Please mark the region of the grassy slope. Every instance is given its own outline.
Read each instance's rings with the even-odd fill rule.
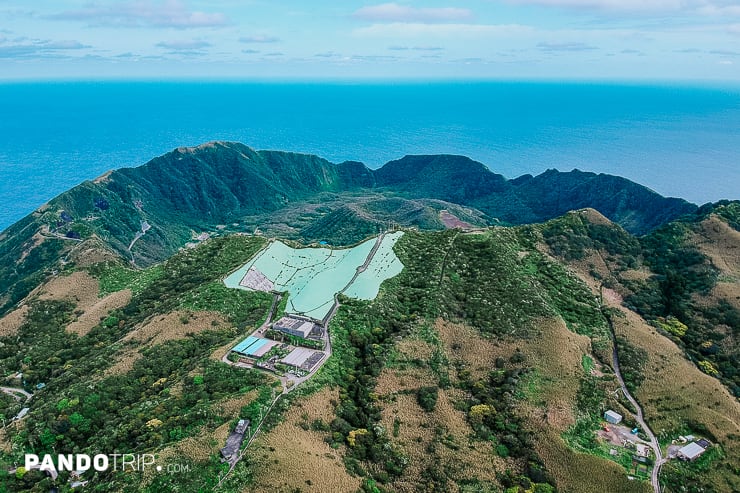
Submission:
[[[581,365],[583,355],[591,352],[592,336],[598,340],[598,330],[575,334],[559,316],[561,311],[568,316],[566,307],[551,300],[558,289],[561,297],[581,296],[576,280],[549,289],[544,286],[553,282],[537,251],[528,251],[539,260],[533,264],[523,254],[529,247],[520,243],[513,231],[500,229],[481,235],[458,235],[454,232],[419,234],[407,233],[396,248],[406,267],[401,274],[385,284],[381,297],[371,303],[345,302],[332,325],[335,355],[312,384],[340,386],[333,417],[324,415],[313,430],[324,431],[324,438],[346,452],[348,467],[365,478],[365,485],[375,484],[391,491],[413,491],[416,485],[459,491],[506,487],[528,475],[539,478],[537,458],[506,459],[501,454],[515,454],[518,440],[528,440],[528,430],[537,432],[532,440],[548,471],[566,491],[649,491],[648,484],[628,481],[624,470],[612,462],[571,450],[560,436],[580,415],[575,398],[584,375]],[[349,409],[368,409],[371,427],[381,426],[393,456],[405,457],[407,464],[400,473],[390,473],[386,464],[346,446],[346,434],[336,420],[351,420]],[[497,365],[504,371],[528,370],[527,377],[515,377],[516,399],[495,399],[505,432],[470,421],[472,406],[486,402],[486,392],[495,392],[513,383],[495,383]],[[383,367],[352,367],[358,346],[355,338],[374,327],[371,333],[391,335],[389,339],[376,339],[372,357]],[[264,466],[257,471],[257,482],[273,473],[268,465],[283,452],[262,447],[254,452]],[[437,401],[430,412],[420,409],[417,395],[422,387],[438,388]],[[362,381],[368,401],[358,398],[347,381]],[[289,476],[297,470],[281,460],[282,470]],[[297,482],[291,485],[311,492],[317,487]],[[333,455],[324,460],[328,471],[335,466]],[[613,380],[607,376],[603,382],[613,387]],[[599,406],[614,406],[605,400]]]
[[[211,483],[221,469],[217,457],[218,445],[202,437],[221,436],[235,417],[258,413],[259,406],[269,401],[274,380],[261,373],[235,369],[208,360],[212,351],[238,337],[263,319],[271,302],[269,296],[239,292],[209,292],[211,297],[202,307],[203,296],[192,297],[194,292],[203,290],[252,256],[265,243],[261,238],[235,237],[208,241],[197,249],[185,251],[150,271],[130,271],[111,262],[91,268],[97,280],[82,270],[72,275],[79,281],[68,283],[65,277],[58,277],[25,302],[30,309],[16,333],[2,338],[0,369],[4,376],[23,369],[27,389],[31,390],[37,381],[47,384],[44,390],[35,394],[30,415],[7,436],[16,446],[0,455],[1,474],[25,451],[43,453],[52,449],[74,451],[121,450],[162,453],[203,473],[181,478],[197,489]],[[81,337],[65,331],[65,326],[84,314],[99,285],[109,290],[126,286],[134,293],[129,304],[111,311],[90,332]],[[142,482],[130,475],[109,474],[96,480],[98,491],[142,491]],[[42,488],[46,481],[34,472],[21,479],[3,478],[0,482],[11,491],[26,491],[33,485]],[[121,371],[109,372],[118,355],[130,350],[141,355]],[[168,478],[145,478],[153,482],[152,491],[166,491]],[[77,291],[81,280],[90,285],[85,293]],[[131,347],[127,340],[140,340]],[[193,379],[200,374],[203,384]]]
[[[617,310],[613,319],[618,336],[643,354],[628,371],[635,375],[635,396],[642,404],[648,421],[664,445],[681,434],[694,433],[717,441],[720,453],[708,467],[700,464],[687,465],[671,463],[661,476],[669,491],[681,491],[680,486],[709,488],[713,491],[730,492],[740,488],[740,472],[736,468],[740,455],[740,404],[717,379],[704,373],[685,357],[684,341],[647,323],[641,316],[623,305],[622,295],[628,296],[633,292],[620,283],[625,278],[632,287],[637,275],[646,280],[652,273],[642,264],[639,245],[611,224],[589,214],[574,214],[543,227],[550,251],[565,259],[594,292],[598,294],[602,285],[609,286],[602,291],[604,303]],[[712,263],[726,273],[724,282],[736,290],[737,280],[730,272],[738,268],[733,239],[737,233],[715,215],[687,225],[688,233],[681,237],[684,245],[695,246],[712,258]],[[695,294],[693,299],[705,305],[717,304],[721,299],[713,289],[705,294]]]

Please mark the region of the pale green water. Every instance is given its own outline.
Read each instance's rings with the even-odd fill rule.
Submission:
[[[315,319],[323,319],[329,312],[333,303],[334,295],[339,292],[350,282],[356,271],[365,261],[371,251],[376,240],[372,238],[355,247],[347,249],[313,248],[294,249],[278,241],[273,242],[242,267],[227,277],[224,281],[227,287],[250,290],[238,284],[252,266],[274,283],[276,291],[289,291],[289,297],[286,312],[308,316]],[[396,275],[402,270],[403,266],[392,249],[402,232],[398,232],[386,236],[366,271],[362,272],[345,292],[347,296],[369,300],[375,298],[383,281]]]
[[[385,236],[375,255],[365,271],[360,274],[355,281],[344,293],[346,296],[359,299],[370,300],[374,299],[378,294],[380,286],[382,282],[399,274],[402,270],[404,266],[393,251],[393,247],[403,234],[403,232],[396,232]]]

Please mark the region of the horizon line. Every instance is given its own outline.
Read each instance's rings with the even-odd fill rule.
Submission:
[[[740,90],[740,80],[733,79],[697,78],[666,79],[661,78],[607,77],[471,77],[424,76],[390,77],[385,76],[371,77],[364,76],[352,77],[295,77],[277,76],[253,77],[231,76],[167,76],[163,77],[151,76],[138,77],[115,76],[91,77],[63,76],[61,77],[36,77],[0,78],[0,85],[28,84],[83,83],[219,83],[242,84],[283,84],[310,85],[314,84],[341,85],[375,84],[379,85],[394,84],[402,85],[455,83],[462,84],[492,83],[556,84],[560,83],[592,85],[603,85],[666,86],[671,87],[682,86],[699,87],[703,86],[731,88]]]

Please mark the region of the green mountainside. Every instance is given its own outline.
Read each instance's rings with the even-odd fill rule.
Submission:
[[[408,156],[372,171],[357,161],[334,164],[315,156],[275,151],[255,151],[242,144],[215,142],[192,148],[179,148],[140,167],[117,170],[67,191],[8,229],[0,237],[0,293],[0,312],[18,302],[53,268],[50,261],[63,249],[56,237],[67,243],[97,237],[115,253],[130,258],[136,265],[143,266],[164,260],[201,232],[252,232],[258,227],[264,232],[304,241],[324,240],[332,244],[352,244],[388,222],[434,230],[443,227],[433,212],[440,207],[423,205],[419,200],[435,200],[446,209],[458,209],[459,215],[478,218],[472,224],[521,224],[546,221],[574,209],[592,206],[633,233],[645,233],[685,213],[693,212],[697,207],[683,200],[663,198],[648,189],[621,178],[576,171],[565,173],[549,171],[539,176],[508,180],[476,162],[461,156]],[[341,223],[347,221],[365,225],[352,235]],[[275,224],[276,215],[283,218]]]
[[[0,386],[33,393],[32,400],[0,391],[0,492],[69,490],[70,474],[64,471],[56,482],[41,472],[20,470],[24,453],[91,453],[117,451],[155,454],[162,463],[188,466],[184,473],[89,472],[85,490],[104,492],[218,491],[223,492],[401,492],[434,491],[518,493],[649,493],[653,458],[636,459],[636,450],[605,429],[604,412],[610,408],[624,416],[624,433],[636,440],[649,438],[633,416],[635,409],[619,389],[613,356],[617,355],[627,389],[638,401],[664,455],[678,451],[681,436],[696,435],[713,443],[704,455],[692,463],[670,458],[658,476],[664,492],[736,492],[740,481],[740,200],[697,206],[666,198],[624,179],[577,171],[506,180],[475,161],[455,156],[409,156],[374,171],[357,162],[334,164],[313,156],[254,150],[240,144],[215,143],[169,153],[139,168],[116,171],[72,189],[5,231],[0,239],[1,298],[0,327]],[[405,267],[400,274],[384,282],[378,297],[369,302],[339,296],[340,307],[329,325],[333,354],[315,375],[287,394],[277,374],[225,364],[227,351],[267,319],[274,298],[268,293],[227,289],[222,280],[276,237],[295,245],[350,245],[386,230],[405,231],[393,250]],[[219,459],[227,435],[243,417],[263,425],[233,469]],[[28,415],[12,420],[26,406]]]

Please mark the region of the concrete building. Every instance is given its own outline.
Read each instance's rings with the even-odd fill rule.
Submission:
[[[287,355],[280,362],[308,372],[311,372],[325,356],[325,353],[305,348],[296,348]]]
[[[693,442],[681,448],[678,452],[678,457],[684,460],[692,461],[702,455],[706,450],[705,448],[701,446],[696,442]]]
[[[311,321],[292,317],[283,317],[273,324],[273,329],[288,334],[306,339],[312,335],[321,335],[321,329]]]
[[[618,424],[622,421],[623,417],[619,414],[616,412],[612,410],[607,410],[604,414],[604,419],[608,422],[612,424]]]
[[[234,430],[228,437],[226,441],[225,447],[220,450],[221,454],[224,460],[232,464],[237,460],[242,443],[246,432],[250,424],[250,420],[241,419],[238,423]]]

